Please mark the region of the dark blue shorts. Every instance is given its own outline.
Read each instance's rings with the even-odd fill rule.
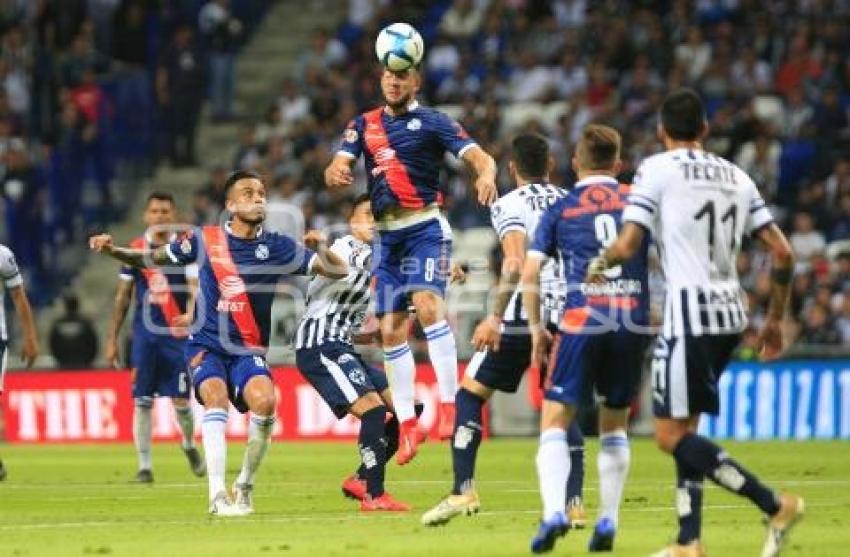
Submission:
[[[522,335],[502,334],[498,352],[492,352],[488,350],[476,352],[471,359],[464,373],[486,387],[503,392],[510,393],[516,392],[523,376],[530,363],[531,357],[531,335]]]
[[[380,393],[388,388],[388,382],[384,372],[366,363],[353,347],[344,343],[334,342],[310,348],[296,350],[296,363],[301,374],[317,391],[333,412],[339,418],[346,416],[351,405],[359,398],[370,392]]]
[[[134,398],[158,396],[177,398],[189,398],[189,384],[185,355],[186,340],[165,336],[158,336],[135,332],[132,343],[131,365],[135,370],[135,378],[133,385],[132,394]]]
[[[545,383],[545,399],[572,405],[592,402],[594,392],[604,407],[615,409],[623,409],[628,407],[638,392],[647,349],[651,337],[624,331],[587,335],[558,333],[552,351],[554,361],[550,360],[550,371]]]
[[[672,337],[658,336],[653,350],[652,371],[653,414],[659,418],[685,418],[703,413],[718,415],[720,408],[718,382],[740,340],[740,334],[713,335]]]
[[[250,379],[256,376],[262,376],[271,377],[265,358],[259,355],[230,355],[211,350],[207,347],[189,342],[186,349],[186,353],[195,393],[196,400],[203,405],[203,401],[200,396],[200,385],[206,380],[212,378],[221,378],[227,385],[229,398],[234,407],[243,414],[249,410],[242,396],[246,385]]]
[[[387,313],[407,311],[409,293],[426,290],[431,291],[443,298],[451,272],[451,255],[452,247],[451,230],[444,218],[440,217],[394,231],[381,230],[375,246],[373,268],[376,279],[375,288],[376,307],[374,312],[379,316]]]

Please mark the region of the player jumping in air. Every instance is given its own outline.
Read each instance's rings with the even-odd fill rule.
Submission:
[[[134,407],[133,434],[138,457],[138,470],[135,480],[142,483],[153,483],[151,451],[152,425],[151,415],[154,395],[171,397],[182,436],[181,445],[194,474],[202,477],[206,472],[204,462],[194,443],[194,420],[189,400],[190,388],[185,356],[185,340],[188,335],[197,282],[197,265],[190,265],[168,274],[157,268],[136,269],[125,265],[120,272],[112,319],[107,335],[106,360],[114,367],[119,367],[118,335],[129,309],[134,290],[136,295],[133,325],[132,350],[131,358]],[[163,192],[154,192],[148,196],[143,218],[146,228],[145,235],[132,241],[130,247],[138,249],[155,249],[173,239],[173,231],[167,227],[176,223],[176,209],[173,195]]]
[[[609,282],[600,286],[582,283],[588,263],[616,238],[628,190],[615,179],[620,167],[620,137],[617,131],[607,126],[591,125],[584,130],[576,148],[572,164],[579,180],[567,196],[548,209],[537,228],[523,271],[522,290],[532,337],[533,359],[541,365],[548,358],[539,447],[536,461],[544,509],[539,531],[532,541],[531,550],[535,553],[550,552],[557,537],[562,536],[572,526],[565,512],[563,495],[571,470],[566,432],[574,420],[577,409],[594,390],[601,402],[599,413],[600,448],[597,461],[600,481],[600,506],[599,517],[589,544],[590,552],[611,551],[617,526],[620,502],[630,462],[627,426],[629,407],[639,388],[644,355],[649,344],[648,321],[647,239],[640,245],[632,262],[613,269],[606,276]],[[551,337],[538,313],[540,271],[547,258],[560,257],[566,274],[566,299],[557,335],[550,353]]]
[[[496,167],[492,158],[472,140],[460,125],[441,112],[419,105],[415,97],[421,86],[421,77],[417,68],[396,72],[384,69],[380,83],[385,105],[360,115],[350,122],[343,135],[340,149],[324,173],[329,188],[343,188],[353,185],[352,167],[360,156],[364,156],[373,213],[378,221],[379,247],[375,254],[376,303],[387,370],[400,427],[400,447],[396,459],[401,465],[408,462],[416,455],[420,434],[414,411],[415,368],[413,355],[408,344],[408,298],[412,303],[427,340],[430,359],[438,379],[441,402],[439,432],[441,438],[451,438],[454,422],[454,399],[457,388],[457,356],[454,336],[447,322],[444,295],[450,271],[451,230],[440,210],[443,195],[439,183],[439,172],[446,150],[462,160],[475,176],[474,185],[480,204],[489,205],[498,197],[495,182]]]
[[[22,335],[21,360],[26,367],[31,367],[38,356],[39,350],[37,334],[32,311],[23,284],[23,280],[13,254],[9,248],[4,245],[0,244],[0,277],[13,302],[17,314],[21,323]],[[8,340],[4,304],[0,304],[0,397],[3,393],[3,382],[7,364]],[[0,459],[0,482],[7,478],[7,470],[4,464]]]
[[[107,233],[90,238],[90,247],[133,267],[198,264],[200,297],[195,310],[201,327],[187,341],[187,356],[196,397],[205,409],[202,427],[204,448],[209,483],[210,513],[221,516],[239,516],[253,512],[252,496],[254,477],[268,448],[275,419],[276,395],[264,355],[267,350],[273,297],[278,280],[287,275],[319,274],[333,278],[342,278],[348,275],[347,263],[328,250],[322,235],[314,231],[305,235],[304,241],[310,248],[303,247],[287,236],[262,230],[266,205],[265,187],[257,174],[239,170],[230,176],[225,184],[226,209],[231,219],[220,226],[207,226],[193,231],[181,238],[152,250],[116,247]],[[234,503],[228,496],[225,485],[226,441],[225,431],[230,401],[241,412],[251,411],[248,441],[241,471],[233,487]]]
[[[763,358],[775,358],[783,349],[781,325],[788,301],[793,265],[793,252],[750,177],[735,165],[701,148],[708,129],[703,102],[693,90],[681,89],[670,94],[661,106],[659,135],[667,151],[648,158],[640,165],[623,219],[625,223],[616,241],[588,266],[588,279],[601,281],[610,270],[625,264],[641,249],[647,234],[653,234],[660,251],[667,288],[662,329],[655,345],[652,366],[652,389],[658,446],[675,459],[679,532],[675,543],[658,553],[656,557],[699,557],[705,554],[701,542],[703,478],[752,501],[768,518],[768,533],[761,557],[778,556],[789,530],[804,514],[804,499],[793,495],[778,495],[715,443],[696,433],[700,413],[719,414],[718,381],[748,324],[735,264],[745,233],[760,240],[772,254],[772,285],[769,309],[759,337]]]
[[[422,522],[427,525],[444,524],[455,516],[477,512],[480,505],[473,480],[478,448],[481,442],[483,407],[496,390],[509,393],[515,393],[531,360],[531,345],[526,314],[518,286],[529,241],[546,209],[566,195],[567,191],[547,182],[552,163],[546,139],[536,134],[522,134],[512,141],[512,158],[508,167],[517,187],[491,206],[492,223],[500,239],[504,256],[496,298],[490,315],[476,328],[472,341],[478,351],[471,360],[456,396],[457,411],[452,446],[454,483],[451,495],[423,515]],[[581,500],[584,441],[577,423],[569,428],[570,457],[572,464],[567,491],[568,510],[572,524],[583,526],[585,518]],[[543,268],[543,295],[541,299],[544,322],[555,328],[563,301],[563,289],[558,262],[552,259]]]

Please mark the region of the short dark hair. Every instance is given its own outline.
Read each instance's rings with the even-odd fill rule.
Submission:
[[[256,172],[249,170],[236,170],[230,174],[224,184],[224,197],[227,198],[232,187],[239,181],[245,179],[254,179],[262,181],[261,176]]]
[[[535,133],[522,133],[514,138],[512,142],[512,157],[518,173],[525,178],[541,177],[547,174],[549,162],[549,145],[547,140],[542,135]]]
[[[358,206],[364,203],[371,202],[371,196],[367,193],[359,195],[352,200],[352,212],[358,208]]]
[[[172,206],[176,206],[175,198],[171,193],[157,190],[150,193],[147,198],[146,205],[149,205],[151,201],[157,200],[158,201],[165,201],[170,202]]]
[[[668,95],[663,102],[660,113],[661,123],[666,133],[670,138],[675,140],[692,141],[698,139],[704,130],[706,119],[705,107],[700,97],[692,88],[679,88]]]

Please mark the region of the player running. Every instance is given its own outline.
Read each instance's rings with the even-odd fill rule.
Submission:
[[[262,230],[266,205],[265,186],[254,172],[236,171],[225,182],[226,209],[231,218],[221,226],[207,226],[193,231],[181,238],[152,250],[116,247],[107,233],[90,238],[90,247],[133,267],[198,264],[200,297],[196,308],[200,329],[191,335],[187,344],[187,355],[196,397],[205,409],[202,427],[204,448],[209,483],[210,513],[219,516],[241,516],[253,512],[252,494],[254,478],[268,447],[275,419],[276,395],[264,355],[267,351],[273,298],[277,282],[287,275],[319,274],[333,278],[344,278],[348,273],[346,262],[328,250],[322,234],[312,231],[303,238],[312,249],[300,245],[287,236]],[[251,411],[248,441],[241,471],[233,487],[234,503],[228,496],[225,486],[226,443],[225,434],[229,402],[241,412]]]
[[[133,433],[138,459],[137,483],[153,483],[151,450],[152,438],[152,421],[151,416],[154,396],[170,396],[182,436],[181,445],[193,473],[201,478],[207,472],[204,463],[194,443],[194,419],[189,400],[190,390],[185,357],[185,340],[188,335],[197,282],[197,265],[190,265],[172,272],[165,272],[157,268],[136,269],[128,266],[121,267],[111,323],[107,333],[106,360],[114,367],[120,367],[118,343],[119,333],[129,309],[134,290],[136,297],[134,315],[131,359],[134,407]],[[173,231],[168,228],[176,223],[176,210],[174,198],[170,193],[153,192],[148,197],[143,217],[146,228],[146,234],[131,241],[130,248],[152,250],[173,240]]]
[[[0,244],[0,277],[13,302],[17,314],[21,323],[22,335],[21,360],[27,369],[32,366],[39,354],[38,338],[31,307],[28,300],[21,275],[14,256],[10,249],[4,245]],[[7,363],[8,341],[4,304],[0,304],[0,395],[2,397],[5,372]],[[0,459],[0,481],[5,480],[8,473],[4,463]]]
[[[661,107],[659,135],[667,150],[643,161],[635,177],[635,186],[622,218],[625,223],[616,241],[588,266],[588,278],[598,280],[639,253],[648,232],[654,235],[660,250],[667,287],[662,332],[656,340],[652,365],[652,392],[656,422],[656,440],[661,450],[673,456],[676,463],[679,530],[676,542],[655,555],[659,557],[697,557],[705,554],[700,540],[703,482],[706,477],[726,489],[749,499],[768,516],[768,533],[761,557],[778,556],[789,530],[804,514],[804,499],[793,495],[778,495],[712,441],[696,433],[700,413],[719,414],[718,380],[748,323],[735,263],[745,233],[760,240],[771,251],[773,268],[770,307],[759,338],[763,358],[775,358],[783,349],[781,325],[788,299],[793,266],[793,252],[750,177],[734,164],[703,150],[701,142],[708,132],[703,102],[691,89],[678,89],[666,98]]]
[[[454,399],[457,388],[457,356],[454,336],[447,322],[444,295],[450,271],[451,230],[440,210],[443,195],[438,182],[440,169],[446,150],[461,159],[474,174],[478,201],[487,206],[497,198],[495,182],[496,167],[492,158],[472,140],[460,125],[441,112],[419,105],[415,98],[421,86],[421,76],[416,68],[401,71],[383,70],[381,88],[386,105],[360,115],[350,122],[342,137],[341,148],[325,171],[325,181],[330,188],[343,188],[353,185],[352,167],[360,156],[364,155],[372,208],[380,235],[376,258],[376,313],[379,318],[386,368],[392,385],[392,394],[399,421],[401,438],[397,461],[406,465],[415,455],[421,438],[414,410],[415,368],[413,355],[408,344],[408,298],[412,303],[427,339],[429,355],[438,380],[441,400],[439,431],[441,439],[452,436],[454,417]]]
[[[508,393],[515,393],[531,359],[531,342],[519,284],[528,243],[546,209],[566,195],[567,191],[547,182],[552,163],[547,140],[538,134],[521,134],[513,140],[509,172],[517,187],[491,206],[491,220],[500,240],[504,257],[492,313],[476,328],[472,341],[478,351],[470,361],[455,400],[457,410],[452,447],[454,482],[452,494],[422,516],[423,525],[441,525],[461,514],[471,515],[479,510],[480,502],[474,487],[474,473],[478,449],[481,442],[483,407],[496,390]],[[583,437],[577,423],[569,428],[570,457],[573,464],[567,490],[569,514],[573,524],[583,526],[585,520],[581,497],[583,477]],[[543,268],[543,306],[544,322],[556,327],[563,299],[563,289],[558,262],[552,259]]]
[[[563,495],[571,469],[566,432],[573,422],[577,409],[594,389],[601,402],[599,413],[600,448],[597,461],[600,480],[600,504],[599,517],[589,544],[589,552],[611,551],[618,522],[619,507],[630,461],[627,427],[629,407],[639,388],[644,355],[649,342],[648,317],[647,238],[635,248],[636,257],[628,264],[610,270],[603,285],[582,283],[588,263],[616,238],[629,187],[617,183],[621,141],[619,132],[607,126],[589,124],[582,133],[572,163],[579,180],[567,197],[555,203],[542,217],[527,257],[522,276],[523,302],[528,312],[528,324],[532,333],[533,359],[541,365],[546,359],[552,339],[539,315],[539,281],[546,258],[561,257],[566,274],[566,299],[558,333],[549,357],[541,419],[540,444],[536,460],[543,506],[543,519],[530,547],[533,553],[551,551],[557,538],[564,535],[572,525],[565,511]]]

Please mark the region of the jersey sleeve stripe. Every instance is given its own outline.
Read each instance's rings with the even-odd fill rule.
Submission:
[[[516,231],[524,233],[526,232],[526,228],[522,225],[515,224],[498,229],[497,234],[501,240],[507,233],[512,231]]]
[[[171,244],[166,244],[165,247],[165,252],[169,259],[175,264],[180,264],[180,262],[176,256],[173,253],[171,249]]]
[[[347,151],[341,150],[339,150],[335,153],[338,155],[343,155],[350,158],[355,159],[359,158],[353,154]]]
[[[462,158],[465,153],[470,149],[474,147],[478,146],[478,144],[473,142],[468,144],[463,147],[458,151],[457,158]]]
[[[657,207],[657,202],[647,196],[637,193],[632,192],[628,196],[629,202],[633,202],[635,198],[647,203],[653,206]]]
[[[640,201],[634,200],[630,200],[630,205],[639,207],[645,210],[651,214],[655,213],[655,209],[651,206]]]

